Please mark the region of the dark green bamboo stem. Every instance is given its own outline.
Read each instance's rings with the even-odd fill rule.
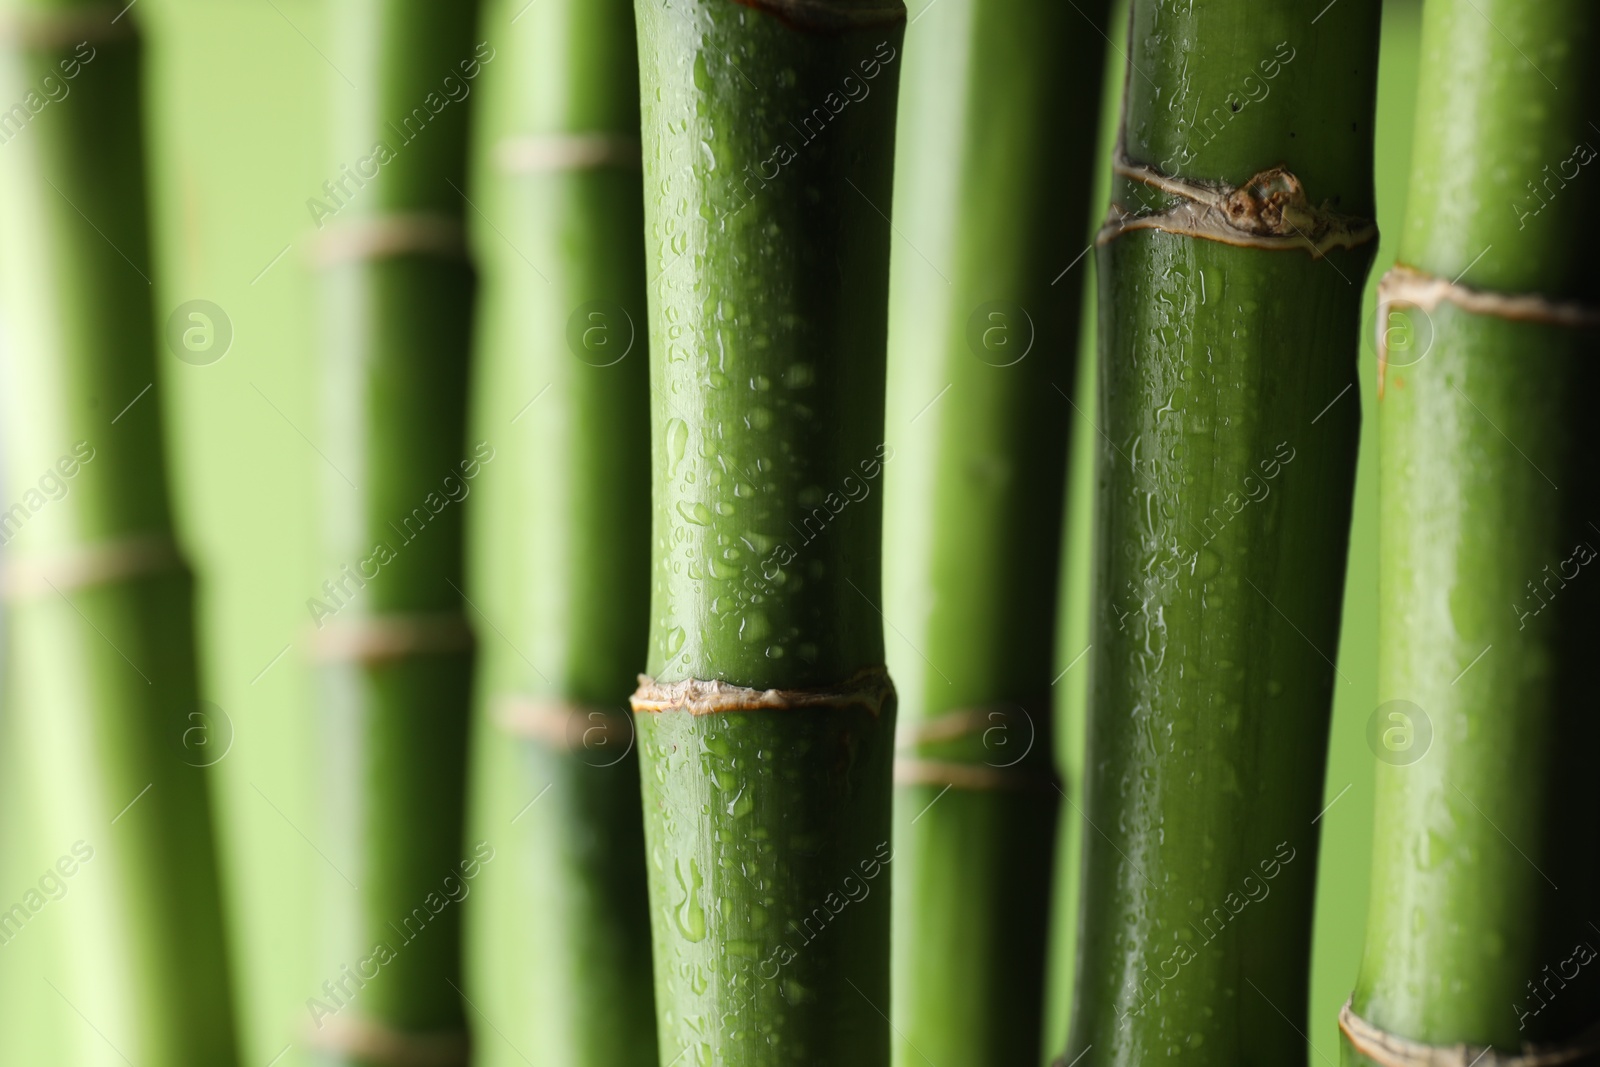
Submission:
[[[495,50],[475,36],[475,4],[439,5],[412,0],[351,0],[336,10],[335,146],[328,195],[314,209],[328,339],[326,393],[328,585],[312,607],[313,648],[326,663],[328,820],[335,837],[325,984],[308,1003],[311,1039],[346,1064],[380,1064],[407,1049],[465,1063],[466,1022],[458,991],[462,889],[494,858],[495,839],[463,843],[464,779],[472,661],[471,630],[462,600],[462,499],[498,450],[494,439],[466,442],[467,369],[474,283],[461,226],[470,89]]]
[[[174,544],[162,441],[162,402],[156,365],[141,111],[142,51],[134,15],[115,20],[116,8],[60,3],[6,5],[0,60],[0,93],[23,108],[0,121],[0,182],[8,212],[0,247],[0,318],[5,324],[3,389],[7,500],[0,507],[8,620],[7,699],[20,764],[31,774],[33,836],[50,854],[53,875],[0,917],[0,945],[22,938],[56,938],[46,971],[31,978],[57,1020],[59,1062],[98,1065],[127,1061],[196,1067],[235,1063],[235,1040],[206,774],[183,742],[198,713],[191,578]],[[174,359],[162,373],[189,372]]]
[[[706,693],[693,714],[679,692],[643,685],[635,702],[641,747],[662,1061],[699,1065],[882,1064],[888,1063],[888,877],[893,700],[884,671],[880,610],[881,500],[860,490],[883,475],[884,349],[893,135],[904,9],[898,4],[638,0],[651,335],[654,576],[649,670],[661,687],[694,679],[781,693]]]
[[[1358,420],[1353,395],[1361,287],[1372,253],[1371,140],[1379,5],[1369,0],[1344,0],[1325,13],[1305,3],[1196,4],[1141,0],[1133,5],[1120,174],[1100,251],[1100,457],[1085,846],[1074,1020],[1064,1063],[1222,1065],[1303,1063],[1315,839],[1337,640]]]
[[[495,226],[479,225],[475,242],[486,270],[477,418],[483,435],[505,436],[507,442],[474,519],[474,599],[508,636],[486,644],[479,678],[485,716],[475,755],[477,824],[483,835],[509,835],[504,863],[485,875],[471,928],[473,1001],[507,1038],[481,1042],[476,1062],[485,1067],[539,1062],[585,1067],[654,1067],[657,1061],[638,760],[627,703],[648,629],[649,532],[638,511],[648,495],[648,365],[636,51],[631,0],[515,0],[500,7],[488,30],[506,45],[486,81],[495,92],[494,123],[480,148],[482,207]]]
[[[1380,712],[1391,742],[1378,769],[1374,857],[1365,953],[1351,1008],[1361,1020],[1415,1042],[1468,1046],[1486,1064],[1502,1062],[1481,1046],[1507,1052],[1567,1040],[1600,1019],[1600,983],[1591,962],[1600,943],[1593,819],[1596,797],[1588,757],[1597,742],[1590,690],[1599,588],[1588,569],[1600,540],[1593,455],[1586,436],[1596,384],[1595,175],[1600,88],[1592,62],[1600,21],[1592,5],[1433,0],[1426,5],[1412,176],[1399,265],[1379,290],[1395,298],[1379,324],[1388,336],[1388,365],[1380,365],[1381,437]],[[1458,284],[1451,297],[1429,308],[1404,293],[1424,276]],[[1531,308],[1495,307],[1494,295],[1534,297]]]
[[[902,687],[897,784],[894,992],[894,1063],[1024,1064],[1040,1059],[1047,918],[1058,794],[1052,776],[1051,687],[1066,450],[1083,273],[1062,274],[1088,240],[1085,210],[1091,178],[1103,42],[1084,18],[1105,22],[1104,4],[1085,10],[1031,0],[945,0],[920,19],[908,39],[895,197],[899,231],[891,292],[889,517],[886,530],[887,613],[907,639],[890,644],[890,664]]]

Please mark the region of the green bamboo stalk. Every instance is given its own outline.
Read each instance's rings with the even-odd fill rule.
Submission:
[[[1098,388],[1096,373],[1097,327],[1095,314],[1080,315],[1071,421],[1064,523],[1056,598],[1059,613],[1054,667],[1055,763],[1062,781],[1065,805],[1058,820],[1047,955],[1046,1008],[1044,1047],[1047,1052],[1062,1048],[1067,1041],[1073,995],[1084,835],[1093,832],[1084,822],[1085,748],[1089,694],[1087,662],[1092,630],[1094,510],[1098,428],[1092,417]],[[1113,0],[1106,27],[1108,59],[1102,67],[1092,203],[1099,211],[1109,199],[1112,161],[1121,122],[1129,0]],[[1087,305],[1092,307],[1098,284],[1095,256],[1089,255],[1058,284],[1065,284],[1082,270],[1077,282]]]
[[[484,213],[496,224],[479,226],[475,243],[485,267],[478,412],[482,434],[508,435],[503,458],[477,500],[492,512],[473,511],[474,597],[509,638],[487,644],[479,676],[484,715],[475,753],[475,816],[482,836],[509,834],[505,864],[487,873],[471,918],[472,1000],[507,1038],[485,1042],[476,1061],[484,1067],[538,1062],[563,1067],[653,1067],[657,1062],[638,761],[627,703],[648,629],[649,531],[637,518],[638,502],[648,496],[648,376],[637,60],[631,0],[515,0],[499,9],[493,31],[504,56],[485,79],[497,93],[494,125],[480,148]]]
[[[310,1040],[344,1064],[380,1064],[417,1056],[433,1062],[467,1062],[466,1020],[459,995],[461,900],[495,854],[494,839],[463,844],[464,787],[473,641],[462,598],[462,499],[498,451],[490,438],[467,444],[465,425],[474,283],[462,222],[471,85],[496,53],[475,37],[476,4],[440,5],[414,0],[349,0],[336,9],[334,167],[323,197],[312,203],[326,319],[326,565],[330,577],[312,601],[313,650],[324,663],[328,740],[325,784],[332,838],[325,982],[308,1001]]]
[[[1362,968],[1345,1023],[1348,1062],[1365,1064],[1375,1028],[1424,1045],[1468,1045],[1467,1059],[1495,1065],[1527,1046],[1565,1043],[1600,1017],[1600,990],[1590,966],[1600,937],[1592,926],[1600,878],[1593,841],[1594,776],[1585,764],[1598,739],[1588,705],[1597,590],[1584,564],[1596,557],[1596,478],[1585,435],[1593,392],[1597,281],[1588,265],[1597,232],[1592,184],[1600,87],[1592,63],[1600,21],[1592,5],[1432,0],[1425,6],[1413,165],[1399,263],[1380,286],[1380,445],[1379,698],[1373,732],[1378,756],[1371,902]]]
[[[894,914],[894,1063],[1018,1064],[1041,1058],[1045,947],[1058,794],[1052,771],[1051,684],[1067,443],[1082,275],[1065,270],[1085,247],[1103,42],[1085,18],[1104,24],[1107,4],[1073,7],[1034,0],[944,0],[920,19],[905,63],[895,200],[903,242],[896,248],[890,304],[890,440],[895,450],[888,490],[886,612],[907,639],[891,645],[890,666],[902,689],[896,809],[897,875]]]
[[[237,1062],[207,776],[184,743],[206,727],[196,676],[192,578],[175,543],[162,443],[162,390],[157,383],[141,109],[143,54],[135,18],[92,3],[8,4],[0,18],[0,98],[19,104],[0,120],[0,182],[8,212],[0,256],[0,323],[6,500],[0,504],[4,596],[8,602],[6,700],[32,800],[33,839],[50,853],[49,870],[0,914],[0,948],[27,937],[57,940],[43,973],[31,976],[58,1020],[60,1062],[94,1065],[134,1062],[202,1066]]]
[[[1304,3],[1176,5],[1137,0],[1132,11],[1123,131],[1111,212],[1100,239],[1099,483],[1085,843],[1074,1017],[1064,1063],[1303,1064],[1316,832],[1337,641],[1359,414],[1352,392],[1362,282],[1373,250],[1371,170],[1378,3],[1346,0],[1324,12]]]
[[[869,494],[890,452],[882,438],[893,130],[904,10],[900,3],[698,0],[637,2],[650,286],[654,574],[648,678],[633,698],[641,748],[661,1060],[700,1067],[826,1063],[880,1067],[888,1062],[888,902],[893,694],[883,663],[880,593],[881,498]]]

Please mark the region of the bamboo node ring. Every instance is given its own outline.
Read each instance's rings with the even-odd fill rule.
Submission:
[[[1378,286],[1376,335],[1379,393],[1381,398],[1389,356],[1389,311],[1395,307],[1413,307],[1430,314],[1445,302],[1472,314],[1512,321],[1581,329],[1600,329],[1600,309],[1574,302],[1559,301],[1534,293],[1503,293],[1471,287],[1433,275],[1404,264],[1397,264],[1385,273]]]
[[[52,11],[13,11],[0,15],[0,44],[9,47],[48,51],[65,49],[79,44],[100,44],[136,38],[139,30],[133,19],[124,17],[129,9],[108,5],[95,5]]]
[[[970,791],[1016,791],[1049,793],[1057,788],[1055,778],[1049,773],[1021,766],[998,767],[985,764],[896,756],[893,766],[894,785],[925,786],[941,786]]]
[[[1464,1043],[1447,1046],[1429,1045],[1386,1032],[1357,1015],[1348,999],[1339,1012],[1340,1030],[1355,1050],[1382,1067],[1536,1067],[1561,1067],[1582,1062],[1600,1052],[1600,1023],[1567,1042],[1540,1046],[1525,1046],[1521,1053],[1499,1052],[1488,1046],[1477,1046]]]
[[[470,1060],[471,1044],[468,1034],[453,1032],[412,1032],[402,1031],[368,1018],[341,1019],[336,1017],[325,1021],[309,1034],[307,1042],[312,1048],[387,1067],[467,1067]]]
[[[613,167],[639,170],[643,162],[640,138],[599,131],[508,136],[496,144],[493,155],[496,165],[503,172],[514,176]]]
[[[630,700],[633,712],[655,713],[673,711],[685,711],[695,715],[809,708],[862,708],[877,716],[893,701],[894,688],[886,667],[876,665],[861,668],[838,685],[804,689],[757,689],[734,685],[718,680],[687,679],[663,685],[647,675],[638,675],[639,686]]]
[[[1095,241],[1101,247],[1130,230],[1154,230],[1237,246],[1273,250],[1304,250],[1317,260],[1336,248],[1355,248],[1376,239],[1377,227],[1371,220],[1344,215],[1310,202],[1298,177],[1281,164],[1257,173],[1239,186],[1191,181],[1173,177],[1119,154],[1112,171],[1118,176],[1142,184],[1178,199],[1178,203],[1159,212],[1140,214],[1113,202]]]
[[[539,742],[552,749],[570,752],[631,744],[634,736],[633,724],[628,716],[601,708],[566,701],[545,699],[507,693],[495,700],[492,706],[492,719],[501,730],[512,736]]]
[[[312,631],[311,649],[314,659],[325,662],[357,662],[368,665],[418,656],[447,654],[468,651],[474,646],[474,635],[465,618],[454,611],[433,613],[394,613],[360,616],[347,620],[334,622]]]
[[[0,570],[0,600],[16,601],[74,589],[110,584],[159,573],[184,570],[183,558],[171,537],[164,534],[150,534],[111,540],[68,550],[33,556],[25,555],[6,559]]]
[[[309,251],[314,266],[325,267],[351,262],[413,255],[438,258],[468,260],[469,252],[465,228],[458,218],[434,213],[393,213],[334,225],[314,237]]]

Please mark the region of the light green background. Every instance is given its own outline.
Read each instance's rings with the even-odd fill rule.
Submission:
[[[310,1022],[304,1004],[318,986],[312,889],[324,875],[315,846],[323,827],[313,779],[319,729],[307,659],[299,642],[317,584],[315,512],[323,462],[311,444],[319,439],[312,277],[304,254],[312,222],[305,203],[331,174],[325,124],[335,93],[349,91],[325,57],[336,53],[325,5],[311,0],[140,0],[134,12],[148,32],[155,188],[157,326],[177,304],[200,297],[218,303],[231,318],[236,337],[226,359],[202,368],[162,355],[159,372],[175,419],[168,433],[182,539],[199,574],[204,694],[227,712],[236,728],[233,748],[214,770],[247,1067],[286,1067],[311,1062],[292,1044]],[[1310,1063],[1337,1063],[1336,1013],[1354,979],[1365,918],[1372,809],[1372,758],[1364,745],[1365,720],[1375,705],[1376,597],[1374,358],[1368,337],[1361,363],[1361,398],[1366,414],[1329,774],[1319,890]],[[40,981],[49,925],[72,922],[71,894],[0,951],[0,1063],[52,1064],[50,1034],[86,1025]],[[1379,220],[1385,234],[1398,235],[1412,113],[1417,22],[1413,4],[1390,2],[1381,75],[1378,166]],[[60,851],[59,844],[29,841],[22,799],[0,786],[0,900],[17,896]],[[1373,278],[1393,260],[1393,242],[1384,237]],[[917,46],[913,24],[905,47]]]

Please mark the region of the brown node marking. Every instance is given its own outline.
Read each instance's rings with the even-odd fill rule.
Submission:
[[[175,543],[166,534],[152,534],[107,541],[67,550],[37,555],[22,555],[6,560],[0,571],[0,599],[16,601],[79,588],[110,584],[158,573],[184,570],[184,563]]]
[[[1275,250],[1305,250],[1316,260],[1336,248],[1354,248],[1374,240],[1377,226],[1370,220],[1339,214],[1326,205],[1312,205],[1298,177],[1282,165],[1259,172],[1240,185],[1210,184],[1176,178],[1122,156],[1114,163],[1114,174],[1177,198],[1179,202],[1164,210],[1142,215],[1113,202],[1095,242],[1102,246],[1128,231],[1150,229],[1237,246]]]
[[[471,1045],[468,1034],[453,1032],[411,1032],[398,1030],[368,1018],[345,1018],[335,1017],[325,1021],[308,1035],[307,1044],[314,1048],[364,1062],[389,1067],[467,1067],[470,1061]]]
[[[1348,999],[1340,1010],[1339,1023],[1341,1031],[1355,1050],[1382,1067],[1559,1067],[1578,1063],[1600,1052],[1600,1024],[1596,1024],[1568,1042],[1538,1046],[1525,1046],[1521,1053],[1500,1052],[1489,1046],[1462,1044],[1446,1046],[1429,1045],[1386,1032],[1357,1015]]]
[[[1600,329],[1600,310],[1573,302],[1556,301],[1536,293],[1509,294],[1472,288],[1398,263],[1383,276],[1378,287],[1377,314],[1378,393],[1383,396],[1388,358],[1388,313],[1393,306],[1414,307],[1430,313],[1442,303],[1449,303],[1469,313],[1511,321],[1543,324],[1578,329]]]
[[[877,0],[853,3],[848,0],[733,0],[733,2],[772,15],[794,29],[812,32],[835,33],[900,23],[906,19],[906,9],[902,0]]]
[[[106,5],[93,5],[54,11],[9,11],[0,16],[0,44],[42,51],[63,50],[81,43],[97,44],[135,38],[139,29],[125,7]]]
[[[467,260],[469,252],[465,230],[460,220],[449,216],[430,213],[395,213],[335,224],[313,239],[309,254],[315,266],[326,267],[349,262],[417,255],[438,258]]]
[[[505,138],[495,146],[494,159],[499,169],[508,174],[522,175],[611,167],[637,169],[643,164],[640,138],[599,131],[517,135]]]
[[[507,734],[540,742],[551,748],[564,751],[586,748],[590,744],[631,741],[633,725],[621,714],[598,708],[562,701],[507,694],[494,701],[492,716],[496,724]]]
[[[689,679],[664,685],[645,675],[638,675],[639,686],[630,700],[633,712],[685,711],[695,715],[810,708],[863,708],[877,717],[894,696],[894,688],[884,665],[862,667],[839,685],[805,689],[757,689],[734,685],[718,680]]]
[[[963,762],[896,756],[893,767],[893,780],[896,785],[946,786],[969,791],[1007,791],[1050,792],[1056,788],[1055,779],[1050,774],[1019,766],[1001,767]]]
[[[346,620],[337,620],[312,633],[311,650],[315,659],[326,662],[357,662],[368,665],[422,655],[437,655],[469,651],[474,645],[474,635],[465,618],[457,613],[395,613],[359,616]]]

